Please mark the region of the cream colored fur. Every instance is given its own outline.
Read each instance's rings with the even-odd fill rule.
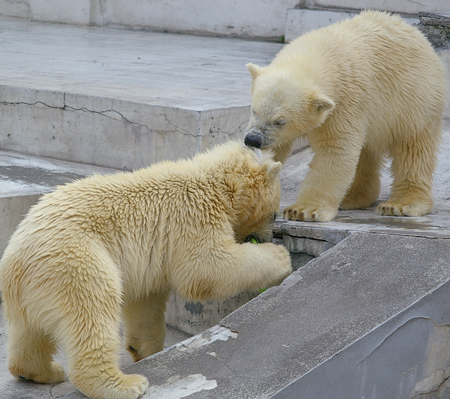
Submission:
[[[169,292],[174,289],[190,300],[221,299],[248,289],[256,289],[280,283],[291,271],[290,256],[285,248],[270,243],[274,218],[280,199],[279,171],[282,165],[266,156],[261,159],[251,150],[236,142],[231,142],[190,160],[161,163],[133,173],[91,177],[58,188],[52,193],[45,195],[29,212],[12,237],[0,264],[0,282],[9,329],[8,364],[11,373],[18,378],[44,383],[56,383],[65,379],[64,369],[52,359],[58,345],[64,349],[68,358],[69,378],[76,387],[91,398],[125,399],[136,398],[143,394],[148,385],[147,379],[139,375],[125,375],[118,369],[119,323],[123,313],[126,345],[136,361],[163,349],[165,332],[164,313]],[[250,235],[256,236],[262,244],[243,242]]]
[[[252,112],[246,135],[246,143],[261,148],[271,148],[276,154],[276,160],[284,162],[290,153],[293,142],[300,137],[307,137],[314,154],[309,173],[301,185],[296,203],[284,210],[285,217],[292,220],[329,221],[335,217],[339,207],[346,209],[366,208],[377,200],[380,189],[380,170],[386,155],[392,158],[393,185],[390,199],[378,206],[377,211],[380,215],[421,216],[432,210],[432,177],[436,162],[436,155],[441,137],[441,119],[444,111],[446,82],[443,65],[429,43],[417,29],[403,22],[400,17],[381,12],[367,11],[351,19],[306,34],[284,47],[269,66],[263,68],[252,64],[247,65],[252,77]]]

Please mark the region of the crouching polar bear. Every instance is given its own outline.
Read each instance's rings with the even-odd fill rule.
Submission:
[[[45,195],[29,212],[12,237],[0,263],[0,283],[9,330],[8,368],[15,377],[42,383],[54,383],[65,380],[64,368],[52,360],[58,345],[67,353],[69,379],[81,391],[92,398],[125,399],[136,398],[143,394],[149,384],[142,375],[125,375],[118,369],[119,325],[122,314],[125,331],[126,346],[136,361],[163,349],[165,333],[164,311],[170,290],[175,290],[190,300],[220,299],[236,294],[245,289],[255,289],[280,283],[291,271],[290,255],[284,247],[270,243],[274,218],[279,205],[280,193],[279,172],[282,165],[266,156],[260,159],[255,152],[236,142],[231,142],[192,159],[176,162],[163,162],[136,172],[86,178],[58,188],[52,193]],[[256,245],[246,241],[253,237],[262,244]]]
[[[393,182],[390,198],[377,207],[378,215],[417,216],[424,215],[432,209],[432,177],[436,163],[436,155],[441,136],[441,120],[445,106],[446,84],[443,64],[425,37],[415,28],[402,21],[400,17],[381,12],[367,11],[351,19],[305,34],[282,49],[269,66],[263,68],[252,64],[247,65],[252,77],[252,112],[245,138],[246,145],[262,148],[271,148],[276,154],[276,160],[284,162],[290,153],[294,141],[302,136],[307,138],[314,154],[309,172],[300,187],[296,203],[284,210],[284,216],[291,220],[328,221],[336,216],[338,209],[355,209],[368,207],[377,200],[380,190],[380,171],[385,155],[392,157]]]

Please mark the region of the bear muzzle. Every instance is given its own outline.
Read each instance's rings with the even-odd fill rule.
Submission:
[[[249,147],[262,148],[263,144],[263,137],[262,132],[255,129],[250,129],[246,134],[244,140],[245,145]]]

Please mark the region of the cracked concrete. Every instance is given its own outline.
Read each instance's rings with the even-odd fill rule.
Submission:
[[[206,37],[197,37],[102,28],[88,28],[34,23],[0,18],[0,117],[0,147],[7,150],[70,161],[129,170],[136,169],[161,160],[189,157],[215,144],[234,138],[242,138],[248,119],[251,99],[249,74],[245,67],[247,61],[267,65],[280,48],[281,44]]]
[[[80,108],[67,104],[62,107],[55,107],[41,102],[29,103],[25,102],[5,103],[0,108],[0,115],[5,122],[0,132],[0,144],[5,149],[20,152],[27,152],[35,155],[102,166],[131,170],[136,169],[161,160],[189,157],[219,142],[242,136],[246,122],[242,122],[242,118],[247,118],[248,107],[234,108],[226,111],[214,110],[201,112],[189,110],[179,110],[169,107],[149,107],[144,104],[125,103],[115,99],[115,105],[122,110],[103,108],[96,110],[87,106]],[[23,115],[31,115],[28,123],[34,123],[33,127],[14,122],[23,120]],[[85,102],[110,103],[109,99],[95,99],[88,97]],[[39,106],[45,105],[45,113]],[[141,123],[133,120],[133,114]],[[28,146],[31,141],[35,146]],[[49,131],[48,126],[54,127]]]

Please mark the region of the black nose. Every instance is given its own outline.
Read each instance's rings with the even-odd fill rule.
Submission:
[[[262,137],[259,135],[252,133],[247,133],[244,139],[244,142],[246,146],[252,147],[261,148],[262,142]]]

